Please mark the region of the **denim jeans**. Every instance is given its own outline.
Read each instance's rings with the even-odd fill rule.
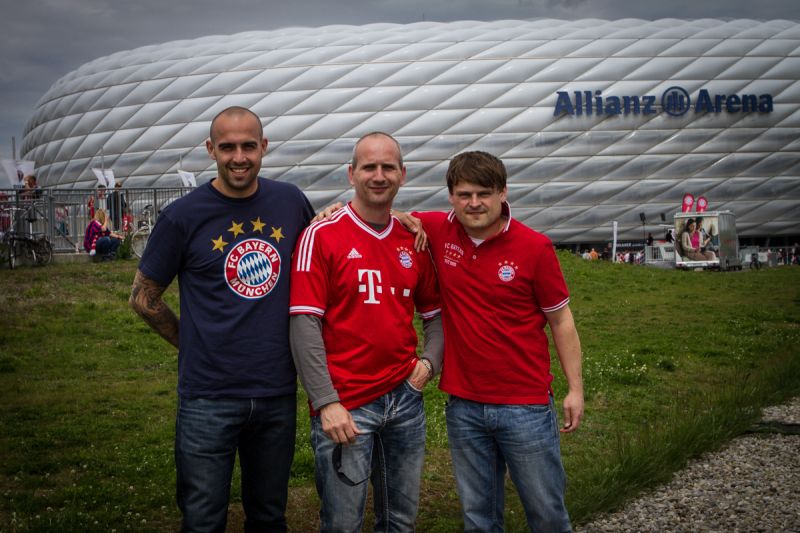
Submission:
[[[374,532],[402,532],[413,531],[418,509],[421,476],[424,458],[425,434],[425,418],[422,393],[404,382],[395,389],[373,401],[350,412],[360,432],[355,443],[341,446],[341,473],[348,481],[344,481],[337,472],[332,459],[336,445],[323,431],[319,416],[312,417],[311,439],[315,454],[316,487],[321,501],[321,532],[348,532],[361,531],[368,490],[366,479],[372,479],[376,522]]]
[[[241,493],[245,516],[245,531],[286,531],[285,511],[288,493],[288,483],[294,451],[296,424],[296,396],[292,394],[278,397],[245,399],[227,399],[179,398],[176,426],[175,451],[177,474],[177,501],[183,516],[182,532],[225,532],[231,480],[237,448],[241,467]]]
[[[553,532],[572,531],[564,501],[566,478],[561,461],[557,418],[552,399],[548,405],[513,405],[485,404],[450,396],[446,409],[446,418],[450,449],[466,532],[502,532],[504,528],[504,486],[506,466],[516,487],[524,508],[530,531]]]
[[[96,253],[101,256],[112,254],[116,254],[117,251],[121,243],[119,239],[111,237],[100,237],[96,242]]]

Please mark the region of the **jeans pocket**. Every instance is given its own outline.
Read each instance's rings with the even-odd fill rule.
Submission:
[[[521,427],[525,427],[539,438],[548,440],[559,439],[559,434],[555,407],[551,404],[528,404],[530,405],[514,406],[509,413],[509,420]]]
[[[405,379],[405,384],[409,390],[410,389],[413,393],[422,395],[423,393],[422,389],[418,389],[412,385],[408,379]]]

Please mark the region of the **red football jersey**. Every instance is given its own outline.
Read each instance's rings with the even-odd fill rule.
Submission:
[[[344,407],[354,409],[371,401],[399,385],[412,371],[416,363],[417,336],[412,323],[415,309],[425,318],[433,317],[441,311],[435,273],[429,252],[417,253],[413,248],[414,237],[393,217],[383,231],[378,232],[360,218],[349,204],[330,218],[313,224],[306,229],[298,242],[293,259],[291,283],[290,314],[312,314],[322,317],[324,341],[330,377]]]
[[[453,213],[415,213],[423,222],[438,275],[443,307],[442,320],[445,339],[444,359],[440,388],[447,393],[478,402],[502,404],[547,404],[552,379],[547,337],[544,329],[547,323],[545,312],[558,310],[569,303],[568,291],[550,240],[510,217],[510,210],[506,204],[503,211],[510,218],[501,232],[476,246]]]

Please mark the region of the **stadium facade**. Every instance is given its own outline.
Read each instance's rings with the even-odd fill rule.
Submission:
[[[538,20],[521,21],[385,24],[286,29],[176,41],[113,54],[86,64],[57,81],[38,103],[24,135],[23,157],[37,161],[39,181],[46,186],[93,187],[92,167],[112,168],[127,187],[179,185],[178,162],[204,182],[216,174],[203,146],[212,116],[230,104],[254,109],[262,119],[270,143],[262,174],[301,186],[316,207],[350,197],[346,168],[354,141],[363,134],[377,129],[393,133],[403,145],[409,176],[397,199],[398,208],[448,209],[444,175],[449,158],[464,150],[484,150],[502,157],[509,171],[509,198],[516,217],[561,243],[607,241],[612,221],[618,221],[623,238],[641,239],[643,213],[650,225],[678,211],[684,193],[707,197],[710,209],[734,211],[740,236],[794,238],[800,234],[800,24],[784,20]]]

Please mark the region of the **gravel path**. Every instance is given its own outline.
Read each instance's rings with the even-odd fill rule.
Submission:
[[[800,436],[772,433],[755,433],[736,438],[720,451],[703,455],[674,476],[672,481],[666,485],[647,492],[635,500],[628,502],[622,510],[601,516],[577,529],[576,533],[635,532],[800,532]],[[762,421],[789,424],[800,424],[800,397],[786,404],[767,408],[762,412]]]

